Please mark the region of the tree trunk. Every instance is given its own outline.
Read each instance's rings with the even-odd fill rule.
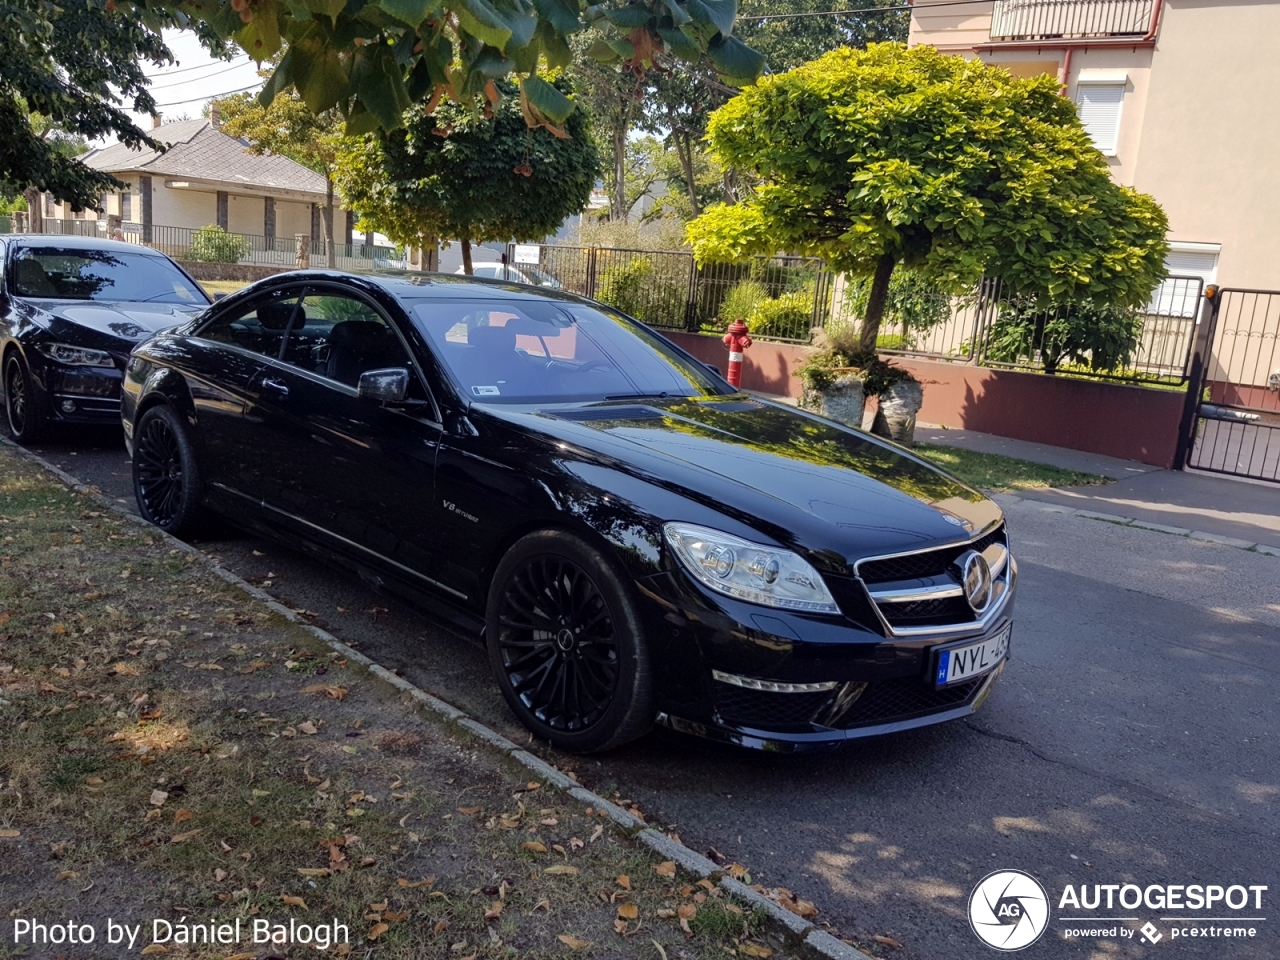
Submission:
[[[676,148],[684,174],[693,217],[699,216],[701,212],[697,195],[692,147],[687,133],[680,133],[675,138]]]
[[[326,264],[329,269],[336,269],[336,246],[334,240],[334,190],[331,176],[326,173],[326,201],[322,214],[326,244]]]
[[[880,326],[888,296],[890,280],[897,263],[896,258],[891,254],[884,254],[877,263],[865,313],[859,336],[859,349],[864,352],[875,352]]]
[[[468,276],[474,276],[473,267],[471,245],[469,239],[463,239],[460,241],[463,263],[464,273]]]
[[[614,195],[612,199],[611,219],[618,221],[627,221],[629,212],[626,197],[626,154],[627,136],[629,124],[622,120],[613,130],[614,176]]]
[[[43,212],[42,198],[39,189],[33,186],[25,190],[24,195],[27,202],[28,213],[29,231],[33,233],[43,233]]]

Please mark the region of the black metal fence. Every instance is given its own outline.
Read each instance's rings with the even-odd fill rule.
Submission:
[[[1203,281],[1194,277],[1166,278],[1145,308],[1129,310],[1098,308],[1085,303],[1068,303],[1045,309],[1030,300],[1009,294],[998,280],[983,280],[970,294],[953,296],[906,276],[894,279],[878,345],[882,352],[1013,369],[1114,380],[1176,385],[1186,382]],[[866,286],[854,288],[842,298],[842,307],[852,303],[852,316],[859,316],[858,305]]]
[[[748,322],[753,337],[807,343],[815,326],[824,326],[830,315],[834,277],[820,260],[794,257],[755,258],[743,264],[712,264],[699,267],[689,252],[551,245],[511,244],[506,251],[511,267],[533,266],[567,290],[604,302],[656,328],[723,332],[728,323],[740,317]]]
[[[1205,336],[1208,347],[1202,382],[1195,385],[1202,399],[1197,410],[1196,433],[1187,465],[1207,471],[1280,482],[1280,291],[1222,289],[1208,316],[1212,327]]]
[[[1140,36],[1148,32],[1154,8],[1154,0],[997,0],[993,10],[989,36],[992,41],[1028,40],[1130,36]]]

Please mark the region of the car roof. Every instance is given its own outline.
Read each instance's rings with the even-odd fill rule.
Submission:
[[[398,299],[431,299],[454,300],[478,296],[488,299],[528,300],[532,297],[579,302],[581,298],[561,291],[509,281],[442,273],[377,271],[357,274],[340,271],[320,270],[298,270],[272,276],[272,281],[299,280],[326,280],[378,286]]]
[[[70,250],[105,250],[115,252],[129,252],[146,255],[165,257],[163,253],[143,245],[122,241],[74,235],[50,234],[8,234],[0,237],[8,242],[23,246],[59,248]]]

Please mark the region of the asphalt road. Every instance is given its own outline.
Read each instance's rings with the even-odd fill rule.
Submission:
[[[1013,545],[1022,572],[1011,660],[998,689],[981,712],[965,722],[862,743],[815,759],[782,760],[709,748],[660,732],[603,759],[553,758],[592,788],[637,802],[651,822],[672,827],[695,850],[716,850],[748,866],[757,882],[791,889],[819,906],[821,920],[864,943],[881,934],[903,945],[877,948],[903,960],[952,960],[995,956],[969,929],[966,902],[975,884],[992,870],[1016,867],[1044,883],[1054,910],[1046,936],[1023,954],[1035,960],[1172,957],[1274,960],[1280,951],[1280,560],[1218,545],[1045,512],[1029,502],[1008,506]],[[200,544],[230,567],[405,677],[521,742],[528,737],[506,711],[480,650],[402,604],[277,544],[233,536]],[[1138,922],[1085,924],[1134,930],[1150,919],[1163,937],[1159,944],[1094,937],[1065,940],[1061,930],[1078,925],[1057,903],[1066,884],[1266,884],[1262,909],[1197,915],[1262,917],[1253,939],[1173,938],[1170,917],[1196,912],[1158,909],[1079,911],[1096,917],[1138,917]],[[116,434],[68,437],[38,449],[44,456],[132,508],[129,466]]]

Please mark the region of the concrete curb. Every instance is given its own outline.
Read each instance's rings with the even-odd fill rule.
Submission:
[[[1167,525],[1130,517],[1085,509],[1073,508],[1063,505],[1010,494],[995,494],[991,497],[1001,504],[1024,504],[1031,508],[1045,512],[1078,517],[1125,526],[1227,546],[1251,552],[1280,557],[1280,547],[1250,541],[1176,526]]]
[[[90,486],[0,434],[0,442],[53,475],[76,492],[158,536],[174,548],[197,559],[220,578],[304,630],[342,656],[366,668],[369,673],[405,693],[449,724],[498,752],[568,796],[601,811],[640,842],[698,879],[719,877],[719,885],[727,894],[768,915],[791,949],[814,960],[871,960],[875,959],[844,943],[739,881],[726,876],[716,864],[681,843],[653,829],[632,814],[582,786],[552,766],[446,702],[426,692],[352,648],[327,631],[309,623],[265,591],[245,581],[201,551],[162,530],[107,498],[96,487]]]

